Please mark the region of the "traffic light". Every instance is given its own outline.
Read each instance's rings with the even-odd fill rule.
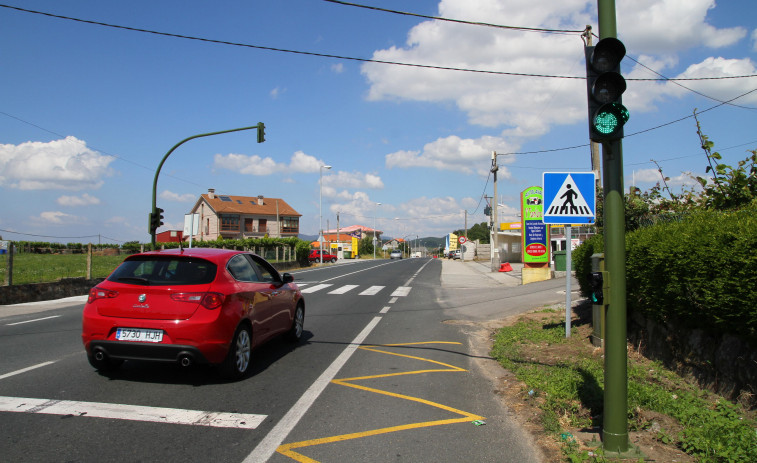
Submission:
[[[257,136],[257,142],[262,144],[265,140],[265,127],[264,123],[260,122],[258,123]]]
[[[594,305],[604,305],[604,272],[592,272],[590,275],[591,299]]]
[[[161,208],[156,208],[154,212],[149,213],[149,224],[150,234],[154,234],[159,227],[163,225],[163,218],[164,218],[163,214],[164,210]]]
[[[626,53],[625,45],[616,38],[608,37],[599,41],[596,46],[585,48],[587,75],[587,85],[590,139],[596,142],[609,141],[621,139],[624,135],[623,126],[629,119],[629,111],[623,106],[621,97],[626,88],[626,83],[620,72],[620,63]]]

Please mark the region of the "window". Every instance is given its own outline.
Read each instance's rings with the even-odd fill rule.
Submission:
[[[216,273],[216,266],[212,263],[203,259],[168,256],[140,256],[132,258],[127,258],[112,274],[108,279],[116,282],[151,286],[206,284],[214,280]]]
[[[248,254],[248,257],[251,259],[252,263],[257,269],[261,277],[260,281],[267,282],[280,282],[280,277],[277,271],[269,264],[263,260],[256,256]]]
[[[266,233],[267,219],[259,219],[259,223],[258,230],[260,233]]]
[[[299,233],[299,217],[283,217],[281,220],[281,233]]]
[[[245,222],[244,231],[247,232],[252,232],[254,231],[253,224],[253,219],[251,218],[245,218]]]
[[[221,218],[221,231],[231,231],[238,232],[240,227],[240,217],[237,215],[221,215],[220,220]]]
[[[229,272],[237,281],[251,282],[255,282],[259,281],[257,274],[249,261],[245,258],[244,254],[238,254],[231,258],[226,266]]]

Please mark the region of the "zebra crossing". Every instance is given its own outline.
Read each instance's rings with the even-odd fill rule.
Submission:
[[[373,296],[386,291],[386,286],[370,286],[364,289],[357,285],[350,284],[346,285],[336,285],[324,283],[315,284],[304,282],[303,283],[297,282],[297,285],[303,294],[316,293],[314,292],[324,291],[332,295],[340,295],[357,292],[361,296]],[[409,286],[399,286],[392,291],[390,297],[403,297],[408,295],[411,289]]]

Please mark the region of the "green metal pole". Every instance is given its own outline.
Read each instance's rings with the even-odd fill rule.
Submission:
[[[234,132],[253,129],[261,130],[264,127],[262,122],[253,126],[234,129],[195,135],[184,139],[172,147],[164,156],[159,164],[154,177],[152,192],[152,214],[156,214],[156,193],[158,177],[163,165],[172,152],[184,143],[190,140],[203,137]],[[154,249],[156,242],[155,230],[150,229],[151,239],[151,243]]]
[[[605,247],[605,267],[609,275],[609,298],[606,316],[604,408],[603,419],[603,446],[606,451],[622,453],[627,452],[629,447],[627,417],[627,352],[625,234],[624,199],[622,149],[622,140],[603,142],[604,233]],[[598,12],[600,39],[617,36],[615,6],[615,0],[598,0]]]

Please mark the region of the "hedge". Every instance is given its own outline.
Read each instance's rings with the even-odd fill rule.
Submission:
[[[674,321],[690,328],[698,328],[715,333],[731,333],[754,339],[757,333],[757,208],[753,206],[744,210],[731,212],[698,212],[679,222],[660,224],[626,234],[626,279],[628,312],[638,311],[646,317],[659,321]],[[598,235],[583,243],[573,254],[573,262],[583,295],[590,294],[587,276],[591,269],[591,254],[603,251],[603,238]]]

